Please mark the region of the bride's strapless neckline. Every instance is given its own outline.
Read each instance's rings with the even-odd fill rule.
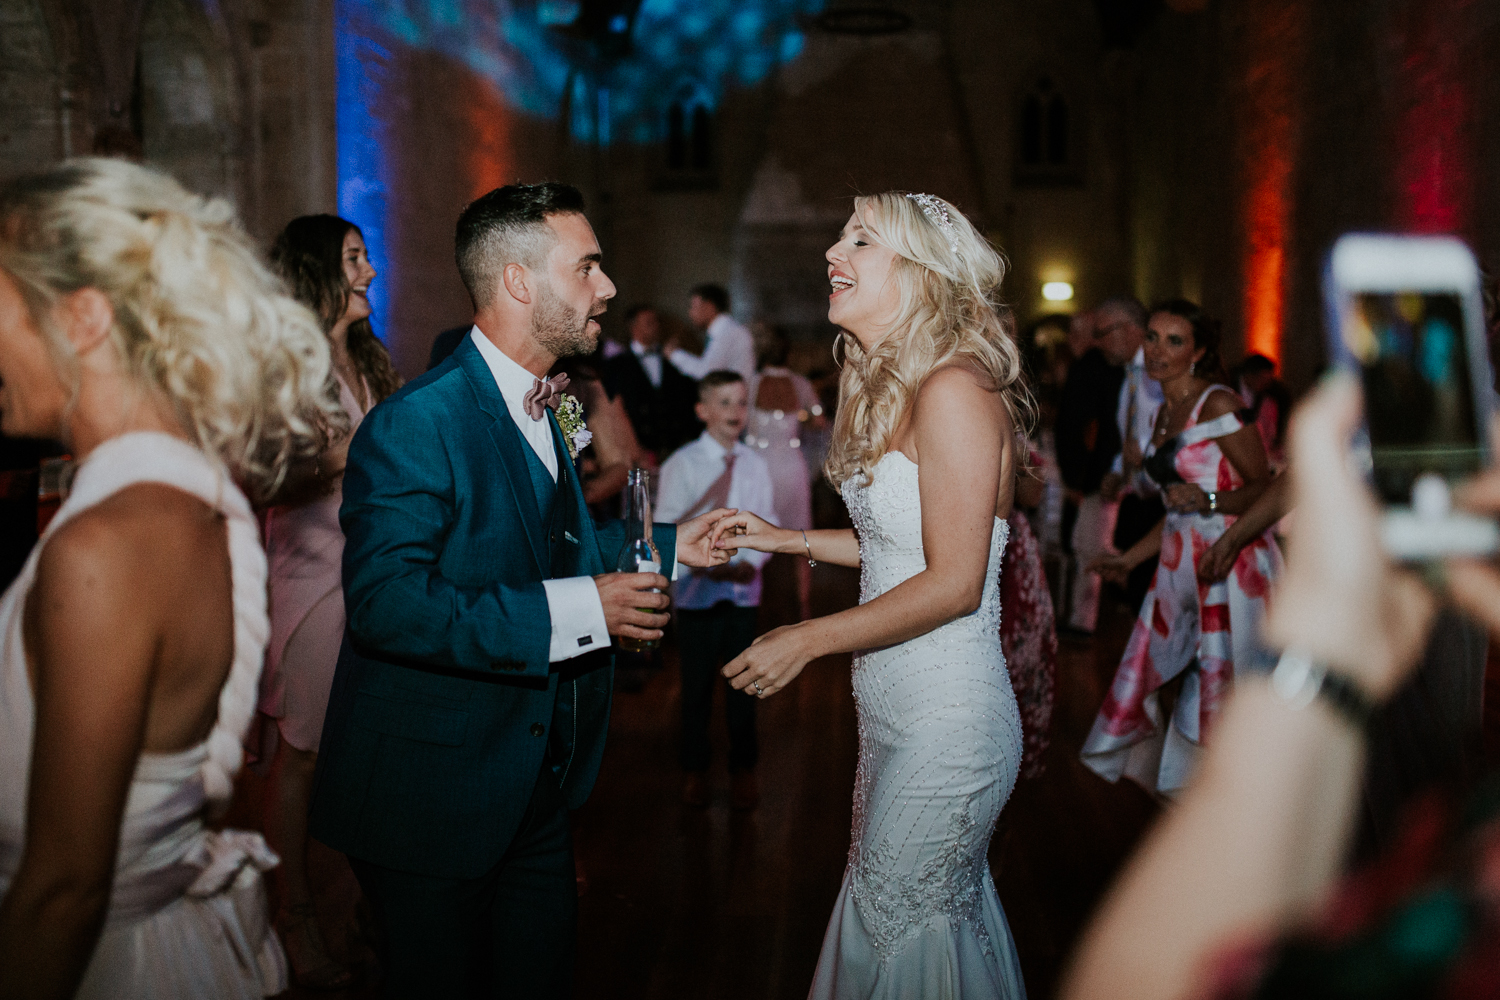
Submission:
[[[902,451],[898,449],[884,453],[872,468],[872,472],[882,466],[888,458],[900,457],[908,467],[920,475],[920,465]],[[993,516],[996,522],[1006,522],[1006,518],[997,514]]]

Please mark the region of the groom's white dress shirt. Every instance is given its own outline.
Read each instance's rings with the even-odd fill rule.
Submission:
[[[551,624],[549,662],[557,662],[608,647],[610,640],[598,588],[590,576],[543,580]],[[557,450],[548,419],[533,420],[524,409],[523,398],[535,383],[535,376],[502,352],[475,325],[470,334],[492,374],[502,397],[521,435],[547,469],[555,482],[558,476]]]
[[[719,313],[706,329],[707,340],[702,356],[697,356],[680,349],[673,351],[668,359],[681,371],[694,379],[700,380],[711,371],[726,370],[738,372],[749,384],[756,375],[755,352],[753,338],[749,330],[727,313]]]

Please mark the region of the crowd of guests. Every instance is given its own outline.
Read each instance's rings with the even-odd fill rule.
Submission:
[[[61,427],[82,471],[0,608],[0,996],[146,995],[168,980],[185,996],[269,996],[288,984],[339,990],[353,979],[324,946],[307,874],[308,810],[345,620],[339,503],[351,432],[402,383],[372,326],[368,289],[378,277],[356,224],[329,214],[293,219],[263,258],[222,202],[192,196],[161,174],[116,161],[77,162],[0,188],[0,356],[6,434],[49,438]],[[1422,662],[1433,597],[1380,555],[1373,504],[1339,450],[1359,419],[1357,391],[1339,384],[1320,392],[1287,440],[1291,401],[1270,360],[1251,354],[1230,374],[1221,366],[1219,325],[1196,304],[1112,298],[1070,317],[1065,334],[1026,344],[1043,417],[1022,444],[1002,578],[1002,642],[1025,728],[1024,776],[1042,773],[1057,675],[1057,630],[1093,632],[1105,592],[1138,616],[1082,756],[1093,771],[1181,799],[1135,860],[1082,947],[1067,996],[1289,995],[1337,982],[1358,993],[1362,960],[1426,948],[1391,974],[1458,997],[1493,991],[1495,918],[1493,797],[1461,824],[1432,821],[1413,851],[1423,868],[1329,895],[1349,842],[1364,749],[1347,705],[1285,698],[1249,675],[1269,643],[1298,648],[1358,690],[1357,707],[1388,700]],[[687,316],[704,341],[692,352],[651,304],[625,311],[626,342],[560,363],[594,436],[578,460],[587,504],[607,512],[634,467],[656,470],[658,519],[677,522],[722,507],[752,510],[788,530],[812,529],[813,441],[829,419],[811,382],[790,368],[786,333],[739,324],[721,286],[695,287]],[[755,699],[726,687],[719,670],[756,639],[766,555],[745,549],[724,565],[680,573],[674,591],[681,676],[683,801],[708,804],[709,722],[716,687],[725,699],[733,807],[757,804]],[[269,773],[264,836],[205,823],[228,802],[249,730]],[[1486,566],[1449,566],[1452,598],[1491,627],[1500,627],[1500,582]],[[275,870],[279,936],[256,914],[261,872]],[[1275,525],[1295,505],[1297,549],[1284,571]],[[1051,547],[1067,552],[1076,571],[1050,588],[1044,558]],[[431,355],[435,368],[471,334],[467,326],[440,334]],[[799,612],[808,616],[811,560],[795,561]],[[1480,510],[1498,506],[1493,472],[1467,498]],[[1453,930],[1437,945],[1414,924],[1426,912]]]

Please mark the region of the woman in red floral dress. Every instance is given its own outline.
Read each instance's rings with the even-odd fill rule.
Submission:
[[[1246,512],[1271,481],[1266,454],[1256,427],[1240,419],[1238,394],[1209,378],[1219,373],[1218,324],[1193,303],[1176,299],[1153,309],[1144,344],[1146,372],[1162,384],[1164,398],[1143,470],[1164,493],[1168,512],[1158,529],[1124,555],[1101,560],[1095,568],[1108,577],[1124,573],[1159,550],[1159,566],[1110,689],[1082,752],[1083,762],[1111,782],[1125,775],[1152,790],[1171,795],[1188,783],[1210,723],[1232,685],[1236,663],[1247,663],[1271,582],[1280,571],[1281,555],[1269,532],[1243,547],[1226,581],[1200,582],[1196,564],[1239,514]],[[1171,718],[1164,725],[1161,688],[1182,676]]]

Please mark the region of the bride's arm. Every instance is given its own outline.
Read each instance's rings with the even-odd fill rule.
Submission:
[[[858,539],[853,529],[802,530],[779,528],[748,510],[722,519],[716,529],[716,547],[723,549],[747,548],[758,551],[808,557],[815,561],[856,568],[861,564]]]
[[[737,690],[758,682],[762,693],[773,693],[791,681],[809,661],[825,655],[896,644],[924,634],[978,608],[986,580],[996,504],[1003,475],[1013,475],[1013,432],[1001,395],[982,388],[966,370],[949,367],[930,376],[919,391],[913,407],[913,432],[921,470],[919,483],[926,568],[874,600],[849,610],[768,633],[723,669]]]

